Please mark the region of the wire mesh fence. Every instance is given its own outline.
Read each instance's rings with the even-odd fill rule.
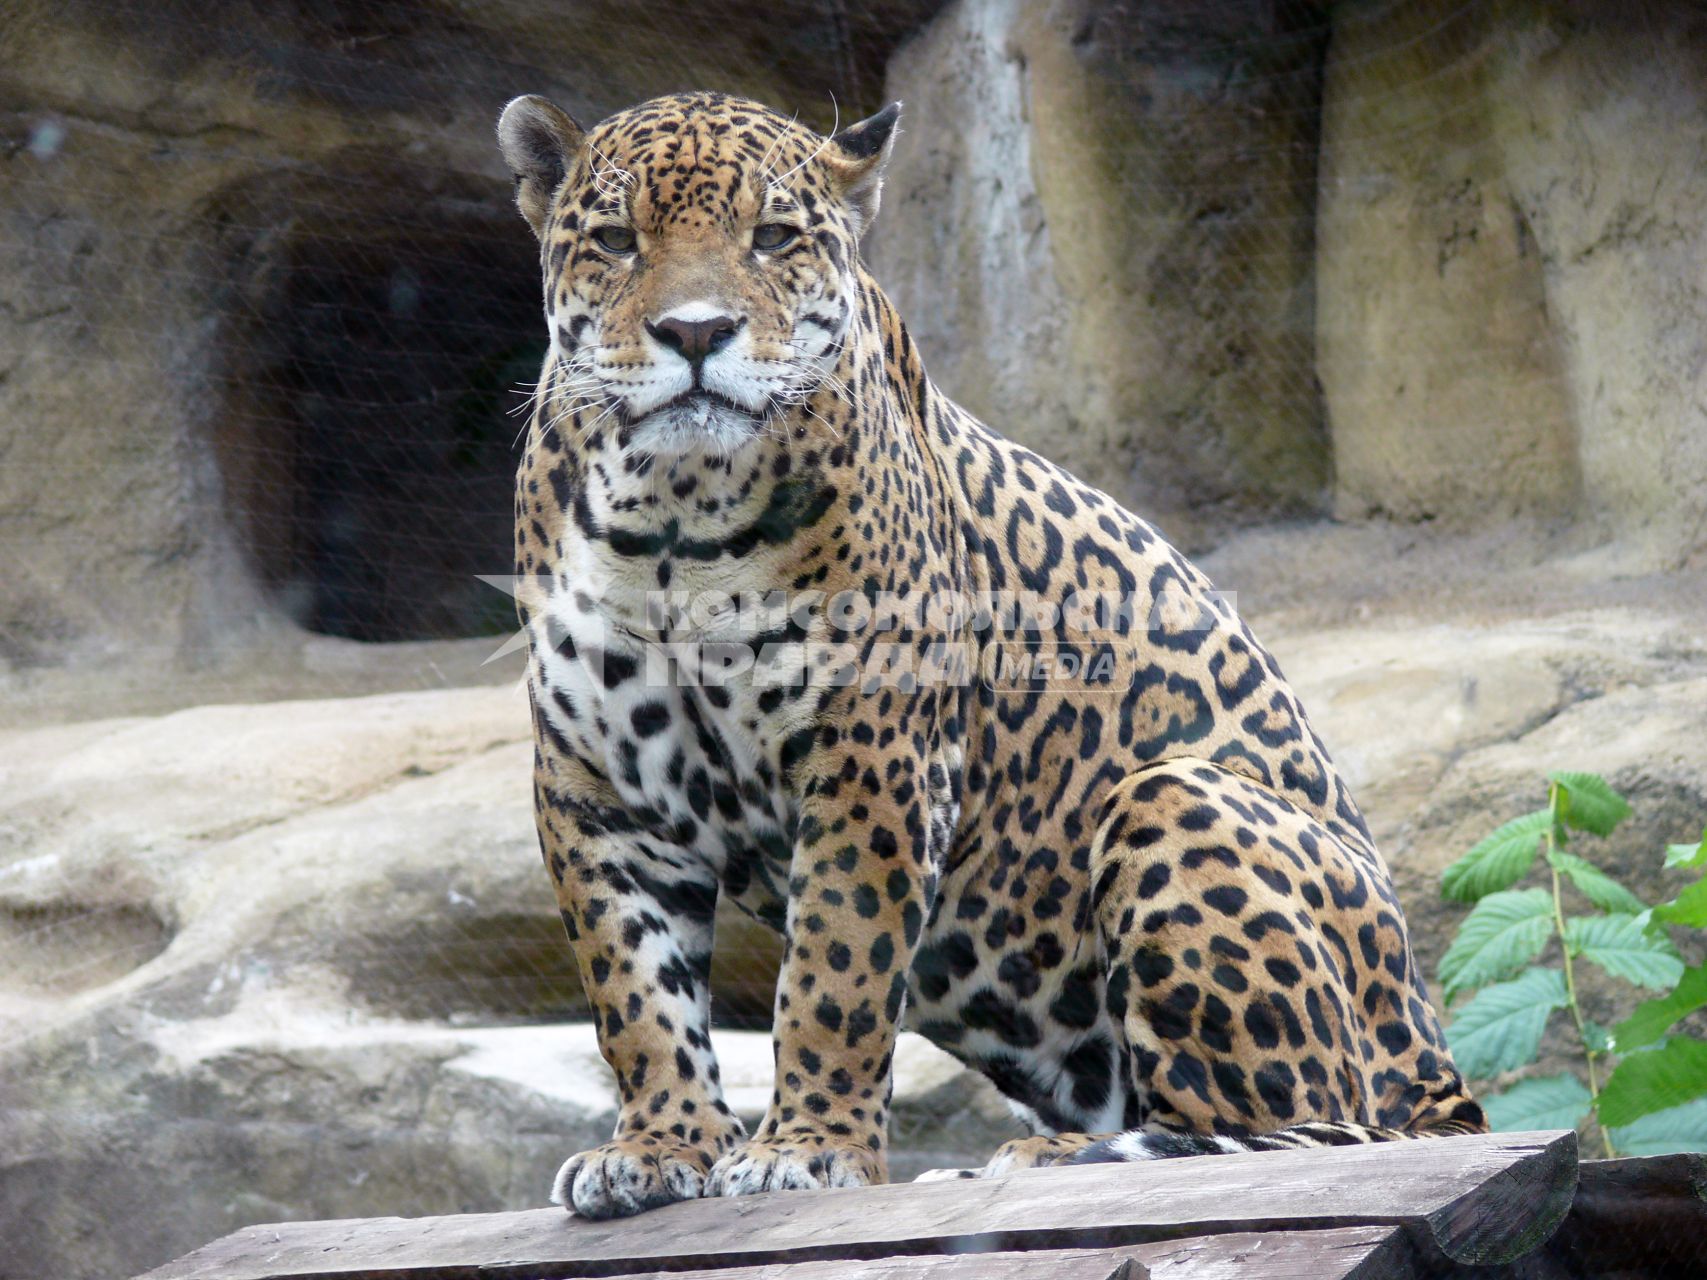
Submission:
[[[1642,5],[1620,24],[1589,5],[1319,3],[1314,0],[644,2],[322,0],[206,6],[181,0],[12,0],[0,21],[0,698],[0,956],[0,1278],[128,1274],[236,1225],[279,1217],[442,1212],[533,1204],[575,1137],[608,1122],[610,1083],[585,1037],[527,1042],[508,1033],[577,1022],[587,1011],[529,828],[529,726],[515,658],[486,663],[514,625],[512,600],[480,579],[509,573],[520,408],[546,348],[536,254],[491,135],[500,106],[521,91],[549,94],[587,123],[657,93],[705,87],[749,94],[824,130],[905,97],[904,134],[868,254],[944,389],[1038,451],[1061,459],[1197,548],[1257,521],[1388,516],[1430,527],[1520,514],[1599,534],[1635,529],[1679,563],[1700,552],[1698,353],[1701,238],[1676,161],[1700,141],[1684,121],[1704,81],[1676,69],[1707,47],[1685,6]],[[914,1050],[893,1141],[914,1164],[975,1160],[1014,1128],[989,1091]],[[1653,331],[1629,331],[1674,365],[1612,375],[1603,418],[1591,340],[1607,331],[1595,250],[1634,254],[1628,307],[1659,297]],[[763,1035],[779,943],[756,924],[728,917],[714,975],[718,1027]],[[1608,161],[1619,94],[1644,103],[1653,166]],[[1549,68],[1587,45],[1604,96],[1579,102]],[[1598,148],[1605,190],[1590,194],[1571,148]],[[1556,187],[1580,203],[1624,237],[1597,240]],[[1657,58],[1664,90],[1643,98],[1635,73]]]

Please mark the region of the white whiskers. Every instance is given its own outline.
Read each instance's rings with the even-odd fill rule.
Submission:
[[[619,166],[597,146],[591,148],[596,163],[592,173],[592,180],[601,198],[620,207],[626,207],[626,200],[637,182],[635,174]]]
[[[839,127],[839,105],[831,94],[834,117],[832,127],[829,134],[822,136],[817,147],[803,160],[782,174],[770,179],[768,186],[777,187],[800,170],[817,159],[832,140]]]

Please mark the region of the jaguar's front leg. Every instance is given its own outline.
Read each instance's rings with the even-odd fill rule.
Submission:
[[[911,965],[928,909],[927,827],[919,797],[924,776],[905,758],[880,783],[880,795],[837,767],[828,774],[854,781],[807,797],[791,866],[785,952],[774,1009],[775,1092],[758,1132],[715,1163],[705,1189],[705,1195],[739,1195],[774,1190],[865,1185],[887,1181],[887,1125],[893,1052]]]
[[[569,807],[542,787],[536,806],[541,842],[593,1014],[601,1053],[615,1074],[622,1102],[612,1141],[569,1158],[556,1177],[551,1199],[586,1218],[622,1217],[701,1194],[712,1163],[745,1136],[742,1125],[725,1104],[709,1035],[709,978],[716,886],[707,869],[666,865],[637,842],[587,832]]]

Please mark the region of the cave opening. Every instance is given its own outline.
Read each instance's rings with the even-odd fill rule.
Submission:
[[[248,192],[224,214],[232,266],[225,353],[225,402],[214,432],[229,504],[255,572],[285,616],[313,632],[365,641],[446,639],[501,632],[514,626],[513,601],[477,577],[511,573],[513,482],[526,401],[546,350],[534,243],[501,189],[419,191],[404,174],[368,175],[363,182],[323,182],[280,192]]]

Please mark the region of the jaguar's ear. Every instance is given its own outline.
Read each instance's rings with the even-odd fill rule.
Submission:
[[[501,150],[516,180],[516,204],[538,237],[543,237],[552,197],[566,175],[571,160],[583,140],[584,130],[565,112],[543,97],[528,95],[513,99],[505,108],[497,125]]]
[[[873,116],[838,132],[832,137],[825,156],[852,214],[856,237],[870,226],[878,211],[884,171],[895,141],[902,104],[896,101]]]

